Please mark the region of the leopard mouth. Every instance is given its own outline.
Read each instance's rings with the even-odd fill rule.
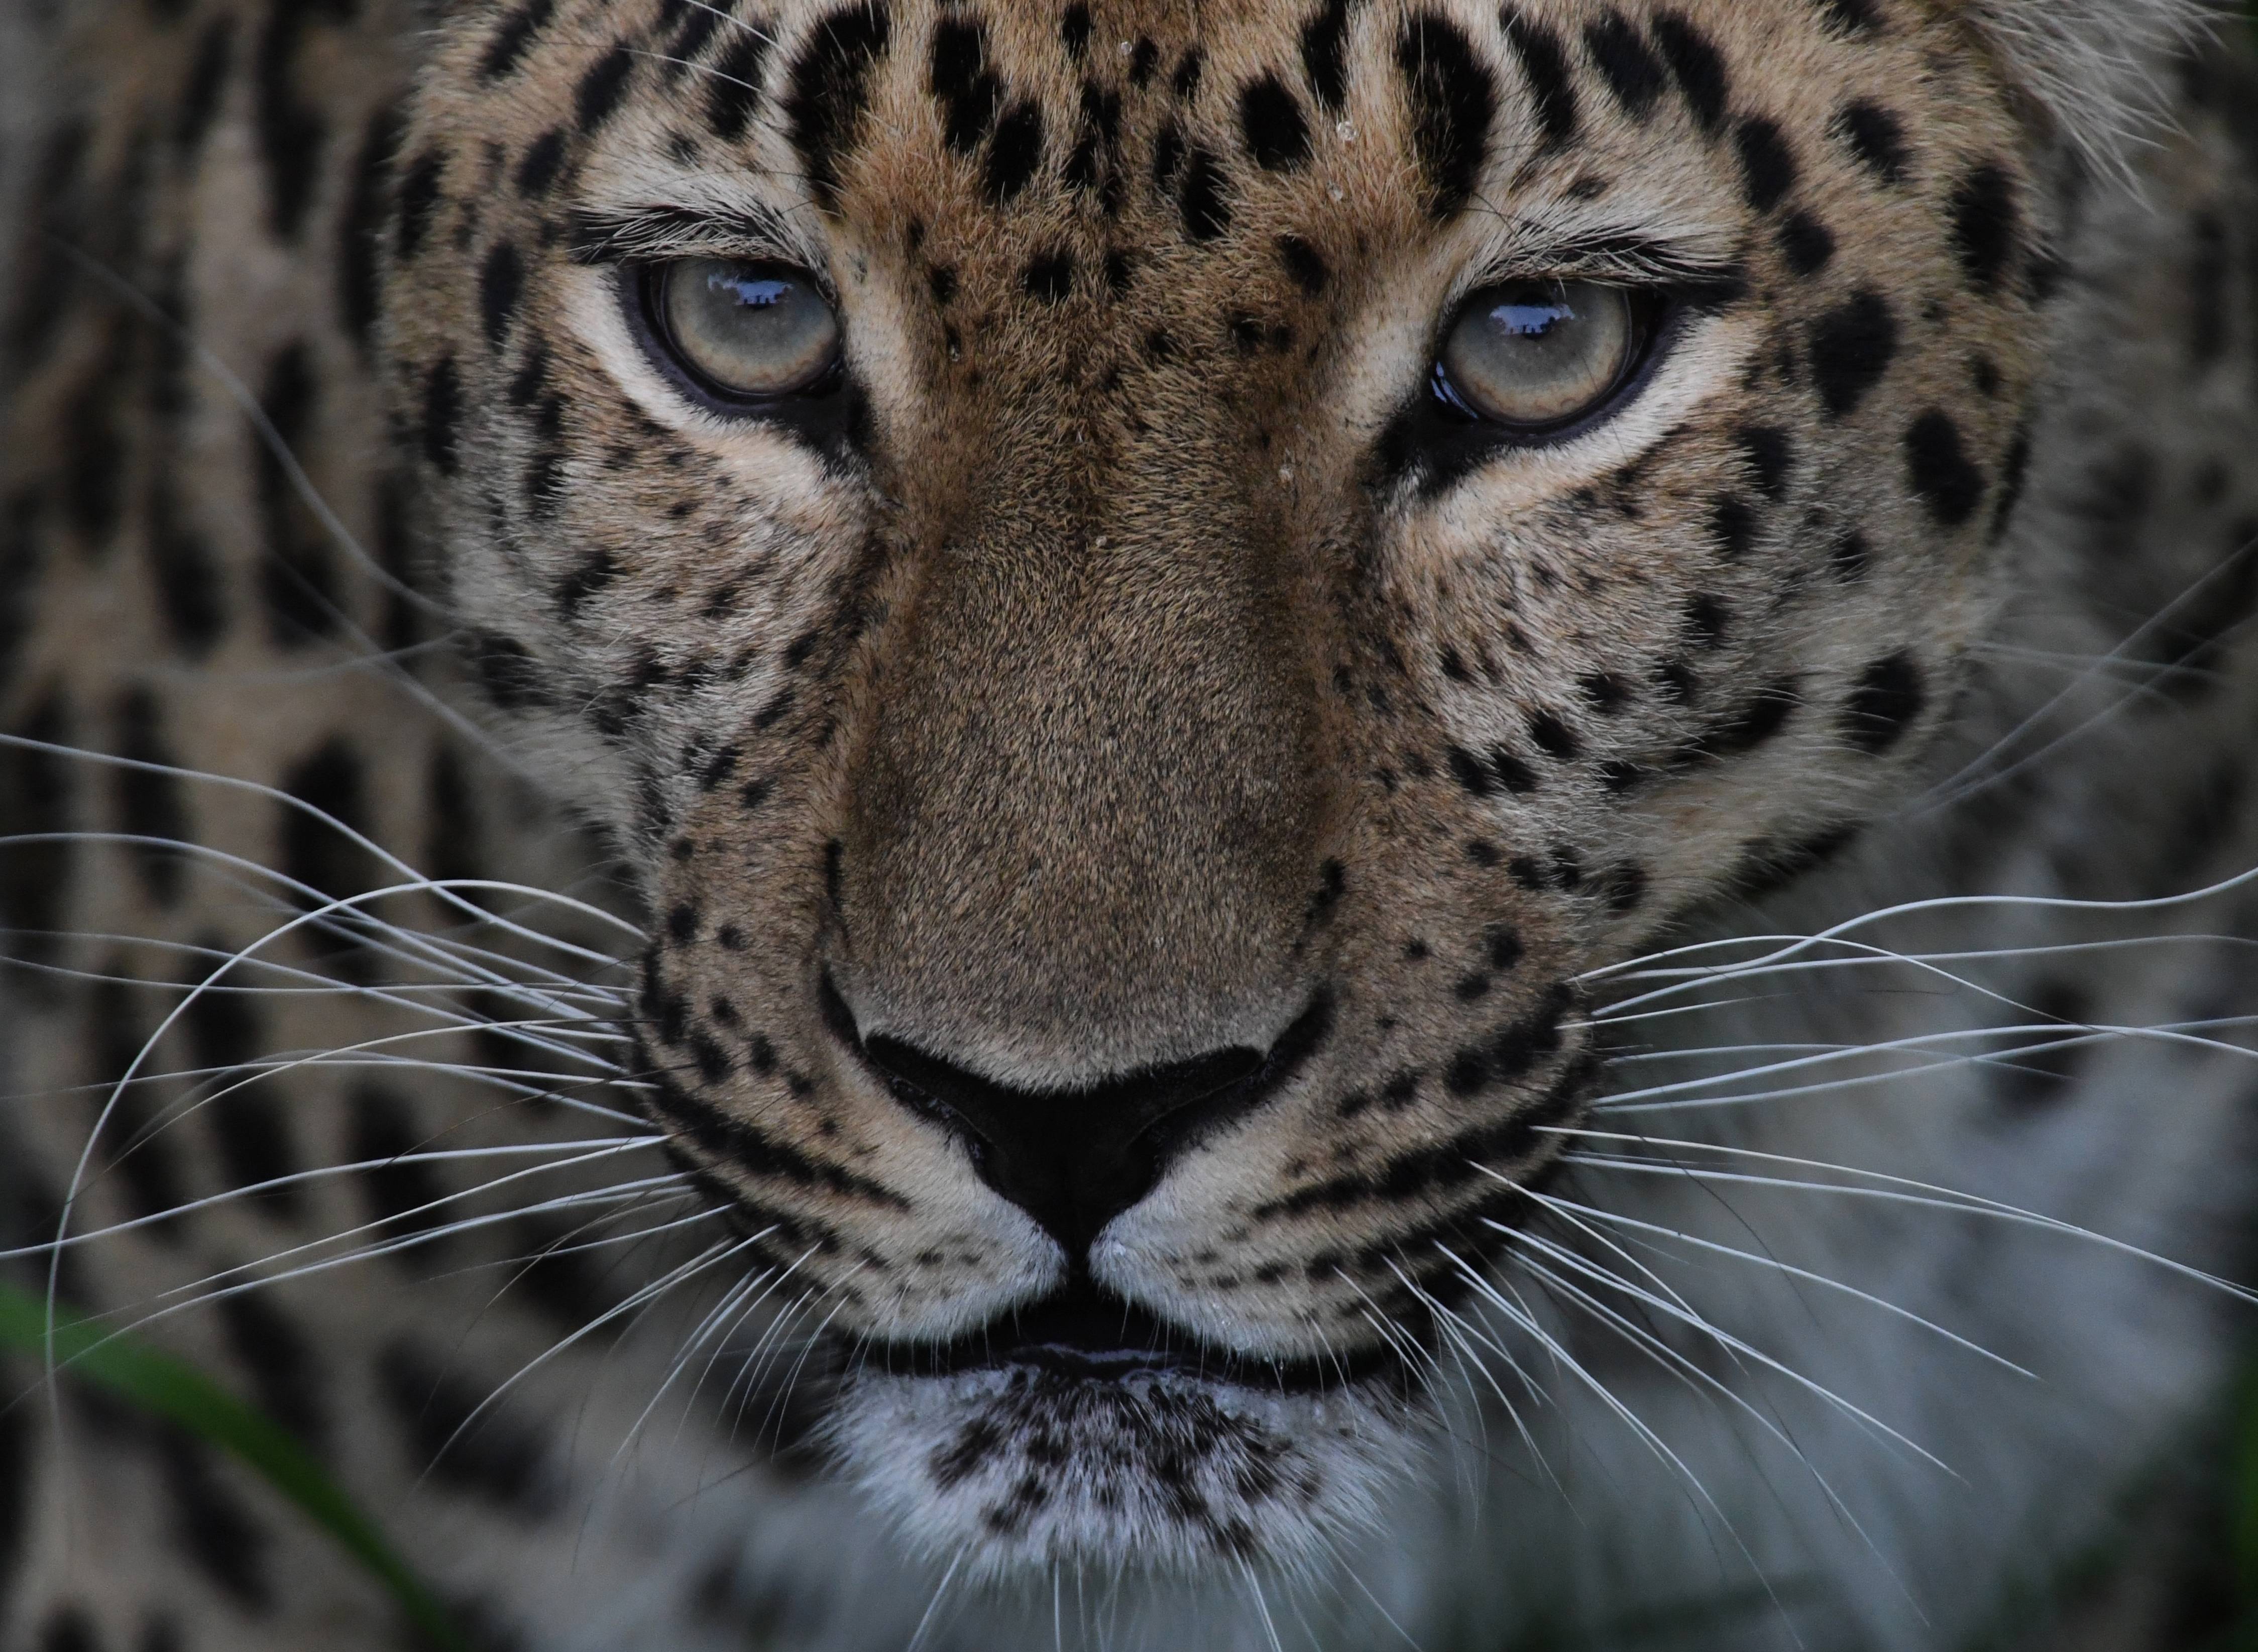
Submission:
[[[1285,1360],[1246,1355],[1206,1339],[1082,1279],[1032,1305],[1010,1311],[989,1324],[945,1342],[864,1342],[858,1351],[856,1368],[899,1377],[944,1378],[983,1371],[1032,1370],[1090,1384],[1115,1383],[1147,1374],[1168,1373],[1215,1385],[1285,1395],[1319,1394],[1374,1382],[1401,1387],[1409,1378],[1402,1356],[1388,1347],[1344,1351],[1336,1356]]]

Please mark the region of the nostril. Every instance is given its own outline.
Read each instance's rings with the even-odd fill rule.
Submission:
[[[1035,1091],[1003,1084],[885,1034],[863,1035],[827,974],[820,985],[825,1020],[843,1044],[860,1054],[899,1104],[963,1139],[976,1173],[995,1191],[1026,1210],[1062,1243],[1077,1264],[1104,1224],[1146,1196],[1170,1162],[1196,1140],[1249,1111],[1300,1068],[1331,1026],[1330,1003],[1321,998],[1267,1051],[1236,1046],[1075,1088]]]

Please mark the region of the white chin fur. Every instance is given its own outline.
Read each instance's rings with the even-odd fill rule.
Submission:
[[[1062,1564],[1185,1573],[1240,1570],[1249,1563],[1294,1572],[1309,1567],[1351,1535],[1374,1526],[1388,1484],[1428,1467],[1429,1450],[1411,1407],[1369,1384],[1317,1394],[1275,1394],[1167,1371],[1097,1382],[1025,1367],[927,1378],[863,1372],[840,1392],[827,1433],[847,1475],[917,1549],[975,1578],[996,1580]]]

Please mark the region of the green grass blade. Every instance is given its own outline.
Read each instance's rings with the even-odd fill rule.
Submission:
[[[469,1647],[430,1590],[386,1540],[379,1527],[338,1488],[301,1442],[274,1421],[194,1368],[127,1335],[112,1332],[75,1314],[58,1314],[51,1342],[56,1364],[75,1378],[98,1385],[238,1457],[295,1505],[388,1590],[408,1618],[440,1652],[469,1652]],[[44,1360],[50,1344],[47,1310],[40,1296],[0,1283],[0,1345]]]

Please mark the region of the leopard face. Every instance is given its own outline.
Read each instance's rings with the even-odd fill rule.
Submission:
[[[1189,1565],[1301,1555],[1366,1515],[1424,1428],[1412,1371],[1597,1084],[1588,982],[1706,901],[1810,860],[1903,792],[1992,612],[1994,552],[2018,490],[2049,264],[2034,119],[1955,7],[1873,0],[1537,0],[1230,7],[532,0],[449,19],[408,110],[387,260],[385,345],[399,427],[422,465],[436,566],[500,728],[621,846],[655,917],[637,1028],[647,1108],[767,1264],[806,1287],[838,1358],[829,1434],[841,1461],[924,1542],[991,1569],[1088,1557]],[[1622,318],[1592,394],[1516,421],[1452,374],[1464,324],[1546,303]],[[699,368],[668,296],[714,273],[799,308],[777,385],[736,395]]]

